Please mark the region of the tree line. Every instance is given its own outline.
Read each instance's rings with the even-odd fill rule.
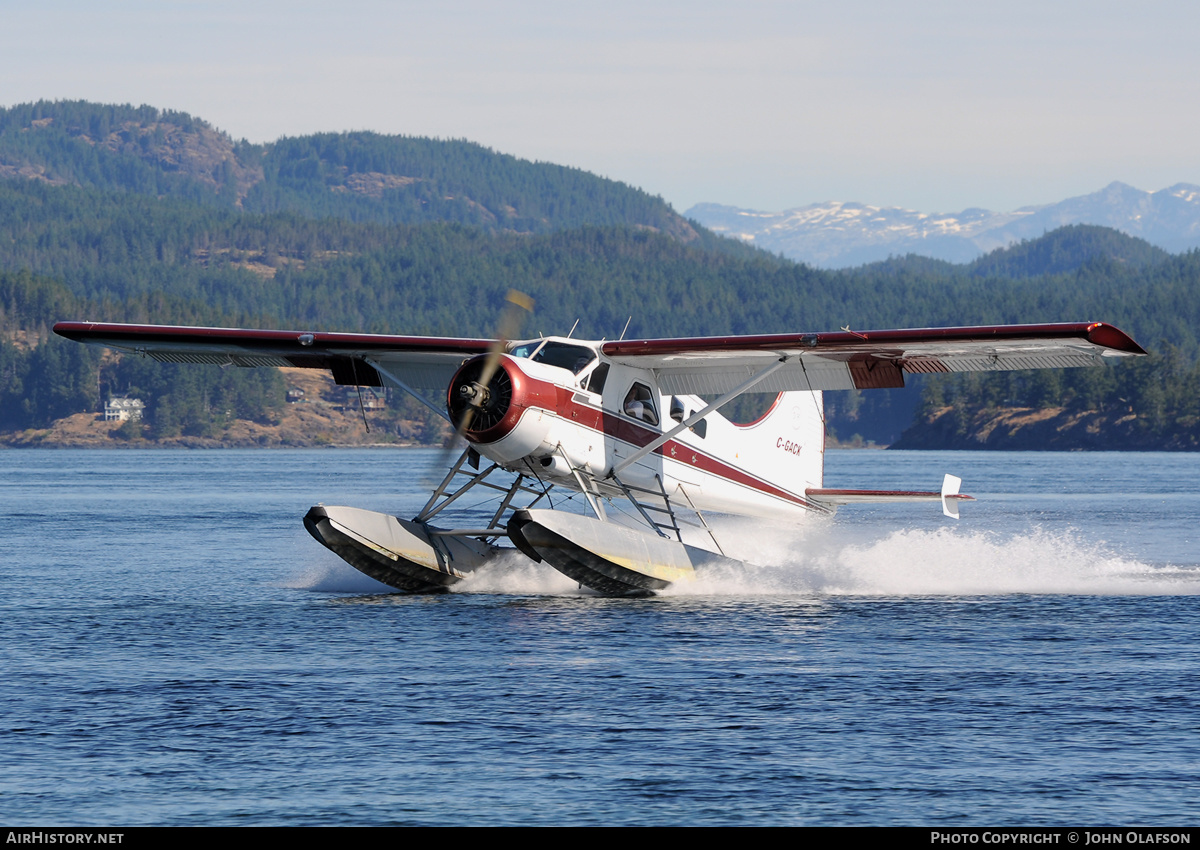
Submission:
[[[1068,227],[961,265],[910,256],[841,271],[818,271],[691,226],[683,233],[660,200],[580,171],[504,157],[472,143],[339,134],[280,140],[270,151],[227,141],[242,170],[224,172],[243,204],[213,199],[225,189],[208,183],[202,200],[163,182],[93,170],[81,153],[163,171],[155,146],[171,141],[158,133],[213,130],[190,116],[141,108],[59,102],[0,110],[0,163],[21,154],[73,165],[76,186],[25,178],[0,180],[0,429],[41,426],[65,413],[94,408],[103,392],[135,388],[149,399],[148,422],[161,433],[202,431],[227,416],[268,417],[282,385],[264,371],[170,367],[98,358],[89,349],[51,339],[48,328],[62,319],[443,335],[489,336],[509,288],[528,292],[539,304],[526,329],[531,335],[563,333],[580,318],[579,335],[594,338],[628,336],[700,335],[1093,320],[1111,321],[1157,353],[1152,359],[1114,369],[962,376],[923,381],[922,409],[951,404],[966,410],[986,405],[1107,407],[1130,404],[1162,433],[1191,428],[1198,340],[1200,252],[1172,255],[1106,228]],[[428,212],[401,221],[390,213],[354,213],[353,204],[388,205],[387,195],[334,191],[354,174],[412,172],[450,199],[485,198],[484,209],[513,206],[512,227],[477,220],[481,213]],[[906,416],[919,406],[912,392],[884,391],[829,396],[830,419],[840,436],[873,435],[874,423]],[[258,168],[265,176],[256,185],[283,192],[274,201],[255,202],[244,178]],[[514,223],[530,209],[540,225]],[[197,171],[180,166],[179,180]]]

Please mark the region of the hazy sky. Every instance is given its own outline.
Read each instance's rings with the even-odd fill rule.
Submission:
[[[0,0],[7,42],[0,56],[0,106],[47,98],[139,103],[188,111],[237,137],[263,143],[283,135],[349,129],[470,139],[507,153],[586,169],[660,194],[681,211],[701,200],[774,211],[835,198],[953,213],[971,205],[1001,210],[1087,193],[1117,179],[1151,191],[1182,181],[1200,184],[1200,2],[1165,2],[818,2],[493,2],[265,2],[20,2]]]

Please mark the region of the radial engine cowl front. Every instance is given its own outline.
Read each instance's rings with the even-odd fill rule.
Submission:
[[[464,417],[470,415],[470,420],[464,431],[465,439],[481,448],[486,448],[485,455],[501,461],[516,460],[531,453],[541,444],[549,429],[552,420],[542,413],[542,409],[553,409],[556,396],[554,385],[530,377],[522,370],[518,361],[503,354],[485,387],[480,383],[488,359],[488,355],[480,355],[465,362],[454,376],[448,391],[448,410],[452,424],[457,429],[461,427]]]

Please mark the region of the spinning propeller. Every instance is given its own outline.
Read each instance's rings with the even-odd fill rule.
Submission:
[[[501,356],[506,350],[509,341],[519,334],[526,314],[532,312],[534,301],[529,296],[515,290],[510,290],[492,342],[486,355],[467,362],[456,375],[449,391],[448,405],[451,422],[455,428],[454,436],[447,442],[447,449],[452,450],[468,431],[485,430],[497,424],[507,412],[512,395],[512,383],[507,372],[501,368]],[[440,462],[439,467],[448,465]]]

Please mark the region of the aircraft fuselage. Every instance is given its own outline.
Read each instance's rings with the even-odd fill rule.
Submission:
[[[515,472],[533,471],[556,484],[579,490],[584,475],[605,495],[620,494],[615,478],[628,485],[684,498],[698,509],[757,516],[794,517],[809,511],[829,512],[805,497],[805,489],[822,487],[824,442],[821,392],[781,392],[771,410],[756,422],[738,426],[714,410],[687,428],[675,428],[709,403],[694,395],[662,394],[654,372],[608,361],[599,351],[600,343],[552,338],[516,344],[504,355],[487,391],[504,401],[485,409],[488,415],[468,428],[464,435],[480,454]],[[451,383],[448,400],[452,418],[463,405],[455,400],[473,392],[466,386],[482,357],[467,361]],[[630,464],[626,460],[673,428],[679,432]]]

